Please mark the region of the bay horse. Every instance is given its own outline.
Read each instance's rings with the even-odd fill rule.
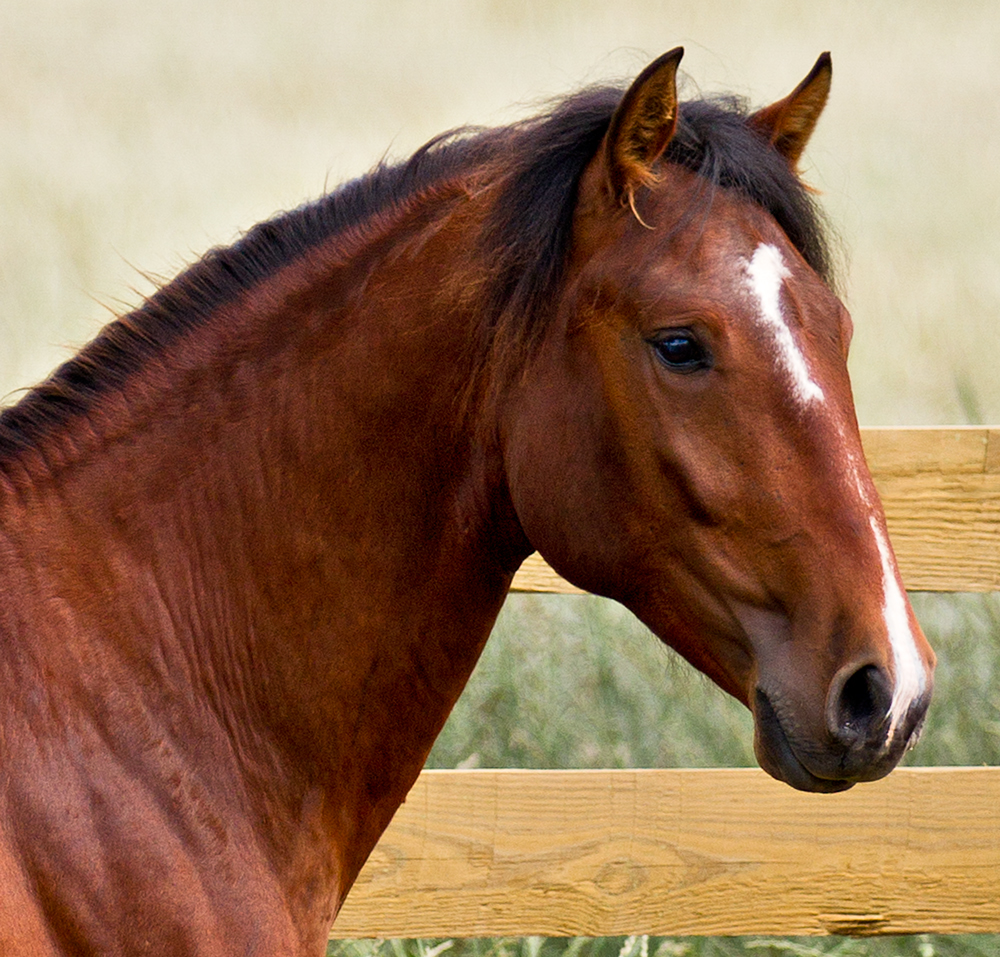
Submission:
[[[657,635],[753,710],[758,761],[771,774],[802,790],[835,791],[888,774],[918,731],[931,693],[933,658],[906,598],[859,440],[846,364],[852,321],[832,290],[830,259],[814,201],[795,170],[829,93],[832,63],[826,54],[790,96],[753,113],[730,99],[677,102],[678,48],[653,61],[628,88],[590,88],[512,126],[440,136],[400,165],[383,165],[316,202],[255,227],[232,247],[213,251],[123,317],[0,417],[0,951],[4,954],[319,954],[344,895],[413,782],[480,654],[518,565],[535,549],[573,584],[624,603]]]

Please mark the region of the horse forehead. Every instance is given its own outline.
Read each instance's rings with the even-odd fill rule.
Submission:
[[[801,321],[807,317],[797,314],[800,306],[808,306],[811,314],[816,306],[836,308],[826,301],[826,287],[782,237],[756,231],[705,230],[694,245],[682,249],[661,247],[653,260],[647,260],[636,275],[641,295],[661,301],[686,298],[711,300],[725,312],[757,319],[764,308],[772,316],[776,297],[785,318]],[[795,288],[794,301],[786,304],[782,293],[786,286]],[[785,314],[790,306],[795,315]]]
[[[683,287],[697,288],[721,299],[726,299],[743,286],[741,281],[734,285],[733,279],[743,280],[745,262],[752,259],[762,246],[773,248],[775,255],[764,267],[783,268],[782,278],[794,283],[805,281],[814,275],[797,254],[782,230],[767,213],[751,204],[723,196],[714,199],[709,215],[701,216],[683,213],[678,222],[667,221],[652,228],[632,231],[633,241],[646,246],[645,251],[635,247],[623,251],[626,260],[641,264],[650,271],[649,279]]]

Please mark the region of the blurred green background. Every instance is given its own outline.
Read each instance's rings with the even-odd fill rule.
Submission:
[[[123,311],[212,245],[230,242],[251,225],[365,171],[384,155],[401,158],[441,130],[467,123],[495,124],[528,114],[543,99],[589,82],[631,78],[655,55],[683,43],[684,90],[691,94],[733,91],[760,105],[789,93],[824,49],[834,53],[834,85],[830,105],[806,156],[805,170],[840,236],[842,292],[857,325],[851,367],[862,425],[1000,423],[1000,8],[993,2],[765,1],[752,3],[567,0],[285,0],[4,0],[0,7],[0,392],[9,403]],[[753,764],[749,715],[651,638],[620,608],[596,599],[512,595],[476,674],[430,757],[431,766],[604,767]],[[1000,606],[994,596],[915,596],[915,605],[942,662],[927,732],[907,761],[925,764],[1000,763]],[[348,955],[519,957],[670,957],[677,955],[787,954],[868,957],[1000,954],[1000,937],[921,937],[882,940],[802,939],[419,941],[334,943],[330,950]]]

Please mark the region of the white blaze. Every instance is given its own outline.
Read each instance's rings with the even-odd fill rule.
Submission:
[[[803,405],[824,399],[823,391],[811,378],[807,364],[783,316],[781,305],[781,289],[784,279],[791,275],[778,249],[771,244],[762,244],[757,247],[752,258],[744,263],[749,289],[758,302],[760,318],[771,333],[777,346],[778,362],[791,377],[795,398]]]
[[[883,617],[893,654],[894,668],[894,688],[888,714],[890,723],[886,738],[886,746],[891,745],[898,725],[905,717],[911,705],[926,690],[926,672],[910,624],[906,600],[901,587],[890,548],[876,514],[870,514],[869,521],[880,558],[883,583]],[[851,453],[849,460],[856,489],[862,502],[870,509],[872,501],[862,482],[856,457]]]
[[[870,520],[870,525],[876,541],[882,563],[884,606],[883,613],[893,654],[895,670],[895,685],[889,711],[890,724],[886,738],[887,744],[891,743],[899,723],[906,715],[911,705],[926,689],[926,673],[910,625],[906,601],[896,573],[887,541],[874,515]]]

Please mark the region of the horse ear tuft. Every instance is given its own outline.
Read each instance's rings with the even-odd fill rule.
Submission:
[[[636,188],[652,185],[657,178],[653,168],[675,132],[678,115],[676,76],[684,48],[677,47],[656,59],[640,74],[626,92],[613,115],[604,142],[604,159],[610,188],[616,201],[635,210],[634,195]]]
[[[769,141],[794,170],[812,134],[827,101],[832,80],[832,59],[827,51],[821,55],[808,75],[790,95],[754,113],[749,119],[748,123]]]

